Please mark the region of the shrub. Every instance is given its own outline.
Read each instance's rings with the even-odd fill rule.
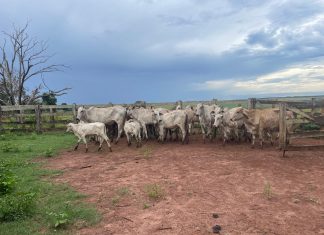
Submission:
[[[305,123],[307,124],[302,124],[301,127],[301,129],[307,131],[316,130],[320,130],[320,126],[313,123]]]
[[[54,152],[52,148],[48,148],[44,153],[44,156],[47,157],[52,157],[54,154]]]
[[[18,192],[20,193],[8,194],[1,197],[0,198],[0,221],[12,221],[20,219],[32,214],[33,210],[35,206],[35,193],[25,192]]]
[[[47,213],[50,219],[51,227],[56,228],[66,228],[66,227],[70,221],[69,216],[66,212],[57,213],[53,212],[49,212],[51,213]]]
[[[155,200],[159,200],[163,198],[164,196],[164,192],[162,188],[157,184],[152,184],[150,185],[146,185],[145,190],[149,198]]]
[[[16,183],[16,177],[12,172],[12,171],[7,168],[4,164],[1,164],[0,167],[0,195],[3,195],[8,193],[12,191],[13,190]]]

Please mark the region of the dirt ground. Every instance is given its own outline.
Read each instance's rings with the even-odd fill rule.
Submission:
[[[248,144],[230,144],[224,147],[219,143],[203,143],[200,136],[193,136],[188,146],[173,142],[162,144],[152,141],[147,142],[143,147],[138,149],[134,145],[128,148],[124,139],[117,145],[113,145],[113,153],[107,152],[107,145],[102,152],[96,152],[97,146],[90,145],[88,154],[84,152],[84,146],[80,146],[78,151],[68,151],[50,160],[47,165],[50,168],[63,170],[65,172],[54,180],[67,183],[87,196],[86,200],[95,204],[102,215],[102,221],[93,227],[77,230],[75,234],[213,234],[212,226],[221,225],[221,234],[324,234],[324,151],[287,152],[287,158],[281,158],[279,152],[273,147],[267,146],[263,149],[251,149]],[[147,187],[151,184],[156,184],[162,190],[160,199],[155,200],[148,196]],[[213,213],[217,214],[219,218],[213,218]]]

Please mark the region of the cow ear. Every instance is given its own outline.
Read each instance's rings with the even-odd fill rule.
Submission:
[[[160,114],[158,115],[163,116],[163,113],[161,112],[158,113]]]

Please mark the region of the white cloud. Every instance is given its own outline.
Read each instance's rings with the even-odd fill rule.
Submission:
[[[224,91],[225,88],[227,92],[233,94],[246,94],[250,93],[257,94],[286,94],[301,93],[324,92],[324,65],[318,64],[310,64],[308,65],[300,65],[288,68],[275,72],[257,77],[253,79],[237,81],[239,80],[222,80],[208,81],[198,84],[194,84],[195,89],[200,90],[207,90]]]

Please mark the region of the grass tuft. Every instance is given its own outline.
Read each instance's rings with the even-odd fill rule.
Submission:
[[[145,191],[147,195],[150,199],[155,200],[155,201],[160,200],[164,198],[164,190],[157,184],[150,184],[145,186]]]
[[[265,197],[269,200],[273,197],[273,194],[271,184],[268,182],[266,182],[264,186],[264,188],[263,193]]]

